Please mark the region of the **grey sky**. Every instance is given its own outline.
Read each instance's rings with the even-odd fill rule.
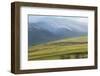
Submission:
[[[57,18],[62,18],[66,20],[67,19],[73,20],[78,22],[87,23],[88,23],[88,17],[78,17],[72,16],[74,17],[70,16],[65,16],[67,17],[63,16],[44,16],[40,15],[42,16],[30,15],[29,18],[29,22],[33,22],[34,23],[42,20],[48,18],[52,18],[50,17],[54,18],[52,17]]]

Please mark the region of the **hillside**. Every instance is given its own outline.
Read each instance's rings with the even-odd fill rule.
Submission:
[[[87,58],[87,52],[88,54],[87,49],[87,37],[85,36],[80,36],[82,37],[67,38],[61,40],[53,41],[43,44],[37,45],[35,45],[29,48],[28,53],[28,59],[31,60],[49,60],[52,59],[50,60],[54,59],[52,60],[59,59],[76,59],[83,58]]]

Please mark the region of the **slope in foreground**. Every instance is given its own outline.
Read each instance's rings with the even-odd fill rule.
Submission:
[[[74,59],[87,58],[88,53],[87,46],[87,42],[88,44],[87,39],[87,37],[86,36],[82,36],[80,37],[68,38],[55,41],[52,41],[44,44],[36,45],[33,46],[28,49],[28,60],[49,60],[64,59]]]

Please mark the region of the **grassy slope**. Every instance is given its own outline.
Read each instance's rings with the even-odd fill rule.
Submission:
[[[49,42],[47,43],[34,46],[33,45],[30,49],[29,47],[28,56],[29,60],[39,60],[48,59],[46,60],[51,59],[67,59],[76,58],[80,58],[83,54],[83,57],[87,57],[87,43],[83,43],[86,42],[87,42],[87,37],[85,36],[80,36],[82,37],[68,38],[64,39],[51,42]],[[75,44],[73,44],[74,41]]]

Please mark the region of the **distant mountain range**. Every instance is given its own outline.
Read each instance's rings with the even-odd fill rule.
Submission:
[[[70,37],[74,37],[83,35],[87,35],[88,31],[88,24],[86,23],[73,20],[69,19],[65,18],[67,19],[60,18],[50,17],[46,17],[48,18],[43,18],[40,20],[36,22],[29,22],[28,25],[28,45],[31,46],[37,44],[43,43],[46,42],[60,39]]]

